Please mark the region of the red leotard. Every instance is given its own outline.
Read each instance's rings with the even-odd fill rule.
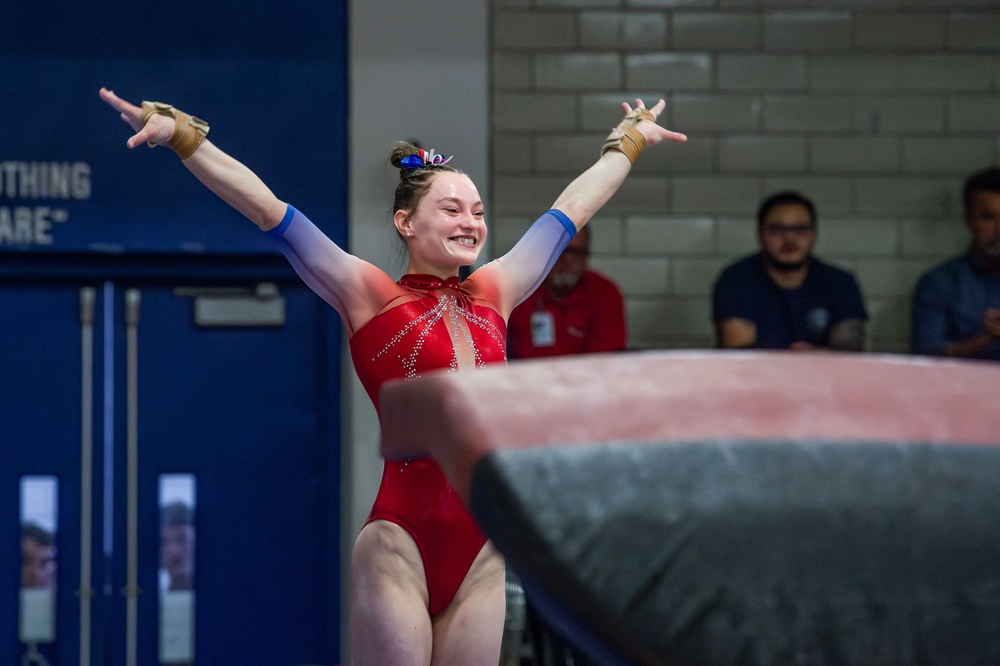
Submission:
[[[362,383],[376,405],[379,387],[389,379],[417,377],[425,371],[446,368],[458,369],[459,349],[471,354],[476,366],[505,360],[505,322],[495,310],[483,304],[461,287],[457,277],[443,281],[432,276],[406,275],[398,283],[420,294],[418,299],[395,306],[378,315],[355,333],[350,342],[354,364]],[[401,526],[410,534],[420,551],[424,566],[432,616],[448,605],[486,540],[457,495],[447,483],[440,467],[434,460],[424,457],[400,462],[386,461],[379,491],[368,520],[387,520]]]
[[[430,370],[474,368],[505,360],[506,317],[516,304],[535,289],[576,230],[558,210],[542,216],[510,253],[480,268],[461,284],[456,276],[445,279],[427,275],[406,275],[396,283],[378,268],[341,250],[291,205],[282,224],[269,232],[302,278],[341,314],[350,335],[350,347],[355,370],[378,411],[378,389],[390,379],[413,379]],[[379,491],[368,520],[386,520],[400,526],[411,536],[420,552],[424,566],[431,616],[447,608],[486,540],[445,478],[440,466],[430,458],[423,457],[404,461],[386,461]]]

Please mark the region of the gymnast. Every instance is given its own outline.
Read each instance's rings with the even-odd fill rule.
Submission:
[[[684,141],[686,136],[662,128],[655,122],[665,105],[662,99],[653,108],[622,103],[626,115],[605,142],[599,159],[566,188],[509,253],[484,265],[460,283],[459,268],[474,264],[487,236],[484,207],[473,181],[443,157],[401,141],[394,145],[389,159],[401,174],[393,205],[393,223],[409,254],[406,274],[396,282],[380,269],[338,247],[301,212],[277,198],[252,171],[207,140],[208,125],[166,104],[145,101],[138,107],[101,88],[100,95],[136,133],[127,140],[127,147],[167,145],[177,153],[186,168],[203,184],[273,238],[304,281],[342,316],[356,372],[378,411],[380,386],[390,379],[413,378],[435,369],[464,370],[506,360],[506,321],[512,309],[535,290],[572,237],[617,191],[645,146],[665,140]],[[350,632],[352,658],[356,664],[496,664],[499,658],[505,611],[504,563],[445,480],[440,466],[429,458],[385,462],[381,484],[369,518],[354,544],[351,571]]]

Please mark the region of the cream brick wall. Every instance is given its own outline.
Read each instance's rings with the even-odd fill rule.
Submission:
[[[816,202],[821,220],[817,254],[856,273],[871,315],[868,344],[871,351],[906,352],[911,291],[919,272],[966,247],[959,190],[968,172],[997,163],[1000,149],[1000,10],[995,0],[492,0],[492,255],[505,252],[570,179],[593,162],[606,132],[618,121],[620,100],[666,98],[665,126],[688,133],[689,143],[657,146],[643,155],[625,186],[594,221],[593,266],[618,281],[626,295],[631,348],[675,348],[712,346],[710,292],[722,266],[755,248],[753,215],[762,197],[778,189],[797,188]]]

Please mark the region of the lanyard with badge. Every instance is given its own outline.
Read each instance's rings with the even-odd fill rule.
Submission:
[[[542,303],[539,299],[539,308],[531,314],[530,321],[530,325],[532,345],[536,347],[551,347],[555,345],[555,325],[554,318],[551,312],[542,308]]]

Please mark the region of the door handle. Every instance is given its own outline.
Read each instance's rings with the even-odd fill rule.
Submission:
[[[276,283],[262,282],[251,288],[217,288],[179,287],[174,290],[174,295],[193,298],[193,316],[195,325],[199,327],[245,327],[249,328],[266,327],[282,327],[286,321],[286,303]]]

